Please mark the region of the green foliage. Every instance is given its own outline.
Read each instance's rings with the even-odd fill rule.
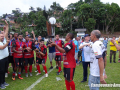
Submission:
[[[89,18],[87,22],[85,22],[85,27],[86,27],[88,31],[92,31],[94,29],[96,22],[93,18]]]

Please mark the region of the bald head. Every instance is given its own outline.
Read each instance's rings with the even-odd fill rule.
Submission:
[[[91,33],[95,35],[98,40],[101,36],[101,32],[98,30],[93,30]]]

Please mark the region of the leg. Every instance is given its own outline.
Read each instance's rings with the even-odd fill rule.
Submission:
[[[53,54],[54,53],[49,53],[48,57],[49,55],[49,58],[51,67],[48,69],[52,69],[53,66],[52,66]]]
[[[114,56],[114,63],[116,63],[116,51],[113,52]]]
[[[110,50],[110,64],[112,61],[112,50]]]
[[[87,69],[88,65],[87,62],[83,62],[83,81],[80,82],[84,82],[87,81]]]
[[[40,68],[39,64],[40,60],[39,58],[36,58],[36,63],[37,69],[39,74],[41,74]]]

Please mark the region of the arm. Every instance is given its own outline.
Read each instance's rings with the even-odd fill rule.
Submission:
[[[115,40],[111,40],[112,43],[114,44],[118,51],[120,51],[120,47],[116,42]]]
[[[80,44],[79,49],[81,49],[85,46],[89,46],[91,44],[89,43],[87,44],[81,45]]]
[[[40,55],[45,56],[45,55],[47,51],[47,49],[45,47],[42,53],[40,50]]]
[[[64,53],[65,53],[65,50],[57,45],[55,45],[56,48],[59,52]]]
[[[9,40],[7,40],[7,43],[2,46],[1,44],[0,46],[1,51],[2,50],[6,48],[8,46],[9,42]]]
[[[5,24],[6,28],[5,33],[5,38],[8,39],[8,34],[9,26],[6,20],[5,19],[6,26]]]
[[[35,35],[33,29],[31,33],[33,34],[33,37],[35,41]]]

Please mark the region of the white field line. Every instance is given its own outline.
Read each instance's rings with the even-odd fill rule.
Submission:
[[[43,75],[43,76],[39,78],[39,79],[26,89],[26,90],[30,90],[36,85],[40,82],[41,82],[41,80],[45,78],[45,75]],[[56,66],[52,67],[54,68],[52,69],[48,71],[48,74],[51,72],[53,71],[53,69],[55,69]],[[50,75],[48,75],[47,79],[49,76]]]

